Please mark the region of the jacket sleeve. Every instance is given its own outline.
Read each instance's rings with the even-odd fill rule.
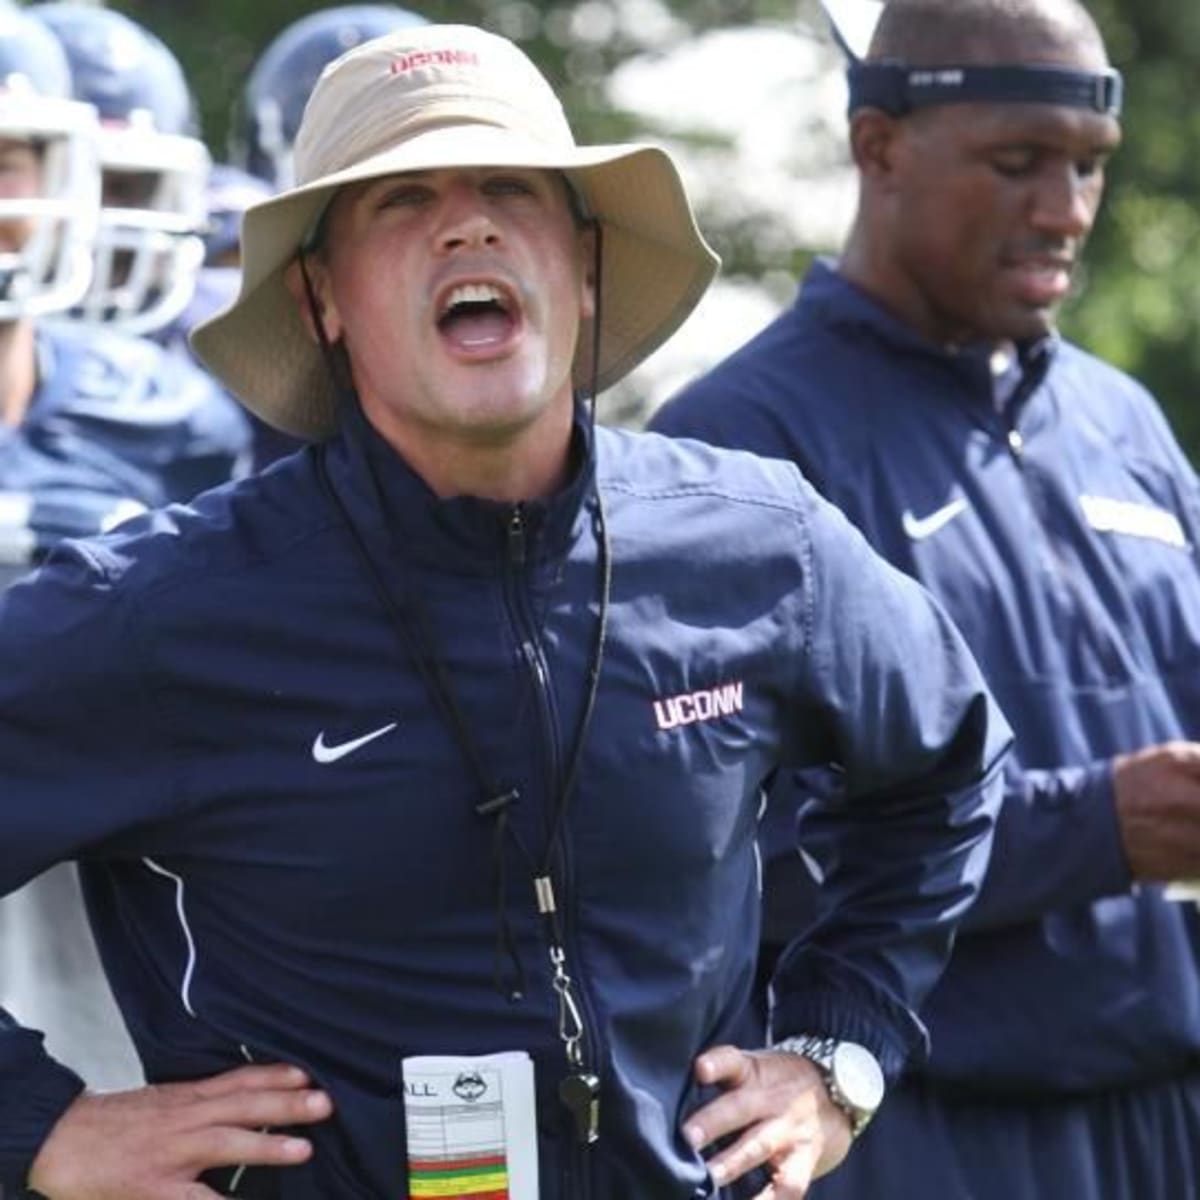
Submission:
[[[30,1167],[38,1149],[62,1114],[84,1087],[82,1080],[73,1072],[47,1055],[43,1048],[41,1035],[19,1026],[0,1008],[0,1196],[22,1194]]]
[[[1121,843],[1113,792],[1112,763],[1106,760],[1082,767],[1023,771],[1012,764],[1006,774],[1005,798],[996,829],[992,858],[979,898],[966,917],[965,928],[980,930],[1036,920],[1049,911],[1080,907],[1103,897],[1127,892],[1133,883]]]
[[[794,716],[795,741],[788,765],[800,771],[822,769],[832,784],[816,791],[799,824],[799,848],[824,866],[821,919],[782,951],[773,980],[772,1037],[815,1032],[857,1041],[873,1049],[888,1077],[895,1078],[908,1058],[925,1049],[925,1032],[914,1014],[948,960],[955,930],[978,893],[986,866],[1011,734],[962,638],[938,604],[922,587],[883,561],[838,511],[804,485],[810,544],[811,611]]]
[[[54,863],[77,857],[158,814],[171,797],[155,735],[155,713],[145,694],[136,616],[119,596],[112,573],[99,569],[85,546],[61,549],[44,568],[0,594],[0,826],[4,831],[4,849],[0,859],[0,894],[7,894]],[[46,1055],[40,1034],[22,1027],[0,1009],[0,1195],[19,1194],[33,1158],[49,1130],[84,1085],[75,1074]]]

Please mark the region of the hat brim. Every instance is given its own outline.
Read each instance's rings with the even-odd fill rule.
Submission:
[[[248,209],[242,228],[243,270],[240,293],[228,308],[195,328],[191,342],[206,366],[252,411],[275,428],[308,440],[323,440],[336,430],[336,399],[328,370],[283,281],[284,272],[333,193],[344,185],[401,172],[444,168],[501,167],[559,170],[568,174],[584,196],[589,212],[603,225],[599,357],[594,376],[599,391],[616,382],[666,340],[692,311],[715,274],[720,262],[700,234],[674,162],[663,149],[643,144],[561,148],[522,138],[503,128],[471,124],[432,129],[341,171],[304,184]],[[576,386],[592,384],[591,337],[581,335],[574,365]]]

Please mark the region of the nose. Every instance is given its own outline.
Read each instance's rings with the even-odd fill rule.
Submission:
[[[489,212],[485,199],[474,186],[466,182],[460,182],[447,189],[442,198],[439,243],[444,253],[495,244],[499,239],[499,231]]]
[[[1099,169],[1083,172],[1076,163],[1057,163],[1040,173],[1033,198],[1032,223],[1038,231],[1058,238],[1081,239],[1091,230],[1099,202],[1103,184]]]

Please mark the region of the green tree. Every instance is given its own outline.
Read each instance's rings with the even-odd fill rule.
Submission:
[[[1124,72],[1126,84],[1124,144],[1110,165],[1105,203],[1087,254],[1087,267],[1078,298],[1064,314],[1064,331],[1142,380],[1158,396],[1193,462],[1200,461],[1200,160],[1194,150],[1200,143],[1200,115],[1189,102],[1200,76],[1200,6],[1167,0],[1098,0],[1092,7],[1106,34],[1112,59]]]

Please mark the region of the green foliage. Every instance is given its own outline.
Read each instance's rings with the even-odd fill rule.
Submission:
[[[1200,71],[1200,6],[1171,0],[1106,0],[1091,7],[1104,30],[1113,61],[1126,74],[1125,142],[1109,168],[1106,200],[1087,253],[1088,268],[1079,296],[1064,313],[1063,331],[1141,379],[1159,398],[1192,461],[1200,461],[1200,157],[1200,114],[1191,101]]]

